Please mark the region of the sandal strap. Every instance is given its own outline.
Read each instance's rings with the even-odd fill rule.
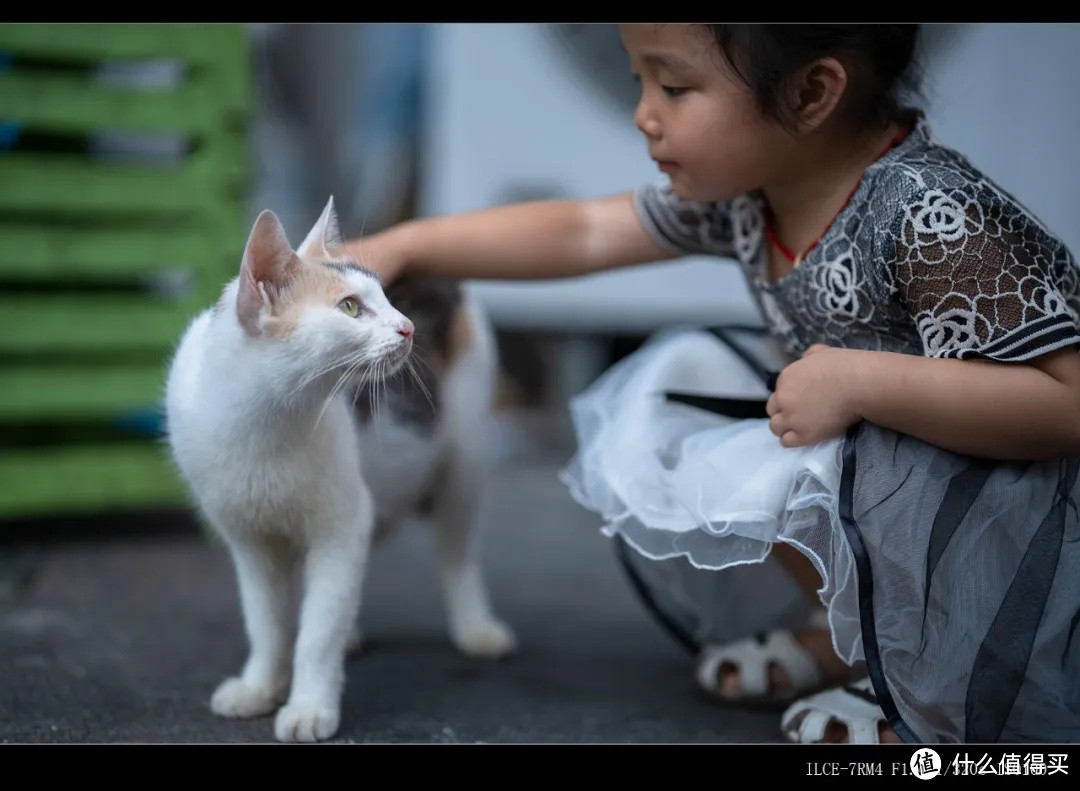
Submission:
[[[780,630],[769,633],[761,638],[750,638],[720,646],[707,646],[700,654],[696,673],[697,679],[702,688],[713,694],[719,694],[717,687],[717,673],[721,665],[726,662],[734,666],[738,675],[740,692],[736,698],[769,696],[769,666],[775,664],[786,673],[791,690],[797,691],[815,688],[822,683],[822,671],[813,655],[797,641],[790,631]]]
[[[867,678],[846,686],[833,688],[797,701],[784,712],[781,719],[781,727],[791,740],[803,743],[811,743],[821,741],[830,722],[835,721],[847,727],[849,744],[879,744],[879,724],[886,719],[872,691],[872,682]],[[799,715],[804,715],[797,727],[793,723]]]

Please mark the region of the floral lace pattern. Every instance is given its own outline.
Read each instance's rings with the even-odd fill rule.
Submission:
[[[755,192],[725,202],[705,203],[679,200],[667,182],[646,185],[635,192],[635,206],[645,228],[659,244],[678,253],[715,255],[739,260],[768,324],[795,356],[814,343],[945,357],[1024,361],[1080,342],[1080,274],[1068,249],[1032,214],[956,152],[933,141],[925,118],[920,116],[908,137],[869,167],[852,198],[798,268],[774,283],[767,282],[768,252],[764,226],[765,197]]]

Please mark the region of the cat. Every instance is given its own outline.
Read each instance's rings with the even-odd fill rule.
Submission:
[[[189,323],[171,360],[165,386],[166,436],[173,459],[199,510],[224,541],[233,562],[250,652],[240,674],[221,683],[210,698],[211,711],[223,717],[253,717],[276,712],[274,735],[280,741],[316,741],[331,738],[339,729],[346,652],[359,643],[358,618],[370,548],[408,515],[426,511],[435,515],[438,557],[451,639],[468,656],[499,658],[517,649],[513,631],[493,614],[479,560],[475,520],[487,478],[483,437],[492,399],[496,362],[491,330],[478,306],[455,284],[404,277],[388,290],[400,304],[393,306],[378,276],[338,252],[342,243],[332,199],[295,252],[274,212],[261,211],[249,233],[238,275],[224,287],[220,300]],[[421,372],[400,393],[386,380],[411,364],[420,363]],[[424,349],[414,339],[427,335]]]

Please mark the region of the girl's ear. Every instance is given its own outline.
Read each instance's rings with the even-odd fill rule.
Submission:
[[[840,103],[849,83],[848,72],[844,65],[836,58],[829,57],[816,60],[801,69],[789,85],[788,103],[794,112],[800,131],[809,132],[817,130],[834,112]]]
[[[342,244],[342,240],[333,199],[331,195],[322,213],[297,250],[297,254],[303,258],[325,260],[333,258],[332,251]]]
[[[250,335],[257,335],[261,332],[260,321],[263,310],[271,308],[270,300],[298,273],[301,263],[291,248],[279,220],[273,212],[264,209],[256,219],[246,245],[241,264],[237,300],[237,313],[240,323]]]

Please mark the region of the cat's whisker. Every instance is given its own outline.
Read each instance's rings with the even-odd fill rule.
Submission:
[[[379,358],[378,365],[378,398],[377,403],[380,407],[388,403],[387,392],[387,372],[388,364],[384,356]]]
[[[360,378],[354,390],[351,405],[353,411],[355,412],[357,402],[364,388],[363,389],[364,378],[362,372]]]
[[[370,378],[367,371],[365,371],[365,386],[368,403],[368,410],[372,421],[374,424],[376,420],[374,396],[374,390],[371,385]],[[378,431],[377,423],[376,425],[376,431]]]
[[[376,436],[376,441],[381,445],[382,443],[381,432],[378,419],[380,406],[380,392],[384,382],[383,370],[384,360],[381,356],[376,359],[372,365],[373,376],[372,389],[374,404],[372,411],[373,420]]]
[[[353,383],[354,389],[359,389],[363,383],[362,372],[363,359],[361,358],[354,360],[350,367],[349,381]],[[360,374],[360,378],[356,379],[358,374]]]
[[[435,411],[435,405],[429,390],[416,369],[413,360],[409,359],[406,363],[405,369],[417,385],[426,399],[430,407]]]
[[[348,371],[347,369],[339,378],[324,401],[315,422],[312,430],[317,429],[326,410],[329,406],[336,394],[338,389],[344,381],[347,375]]]
[[[370,414],[374,417],[377,404],[375,400],[375,384],[377,380],[377,371],[373,360],[369,359],[365,359],[365,363],[362,374],[362,379],[364,383],[364,388],[367,392]]]
[[[317,376],[311,377],[299,387],[290,394],[290,398],[297,395],[324,375],[328,374],[340,367],[343,367],[343,371],[331,389],[330,394],[327,398],[332,398],[336,390],[347,381],[352,361],[351,357],[347,359],[327,368]]]
[[[321,377],[335,369],[340,363],[336,362],[314,372],[310,373],[301,379],[297,385],[289,391],[286,397],[290,398],[306,388]]]
[[[310,377],[300,383],[287,394],[285,399],[287,402],[302,401],[302,394],[315,382],[322,376],[331,373],[337,366],[335,365],[323,371],[317,376]]]
[[[333,393],[330,393],[324,401],[312,428],[312,434],[317,429],[325,412],[333,398]]]
[[[434,410],[434,402],[430,391],[423,379],[414,362],[410,360],[408,367],[409,374],[410,374],[417,385],[421,390]]]
[[[438,378],[438,374],[436,372],[432,367],[428,361],[422,358],[418,358],[416,362],[418,366],[422,366],[430,374],[434,377]]]
[[[364,350],[360,350],[345,357],[344,359],[336,361],[304,377],[297,386],[290,390],[286,397],[287,400],[291,398],[312,384],[320,378],[340,367],[348,368],[354,362],[365,354]]]
[[[348,367],[347,367],[338,379],[325,400],[316,419],[313,429],[317,428],[322,418],[333,399],[362,362],[362,360]]]
[[[348,366],[348,360],[343,361],[338,361],[329,365],[318,371],[304,378],[291,393],[296,393],[302,391],[324,376],[344,365]]]
[[[367,385],[369,408],[369,412],[371,416],[371,422],[374,427],[377,441],[381,445],[380,431],[378,423],[378,418],[376,410],[375,390],[370,367],[365,370],[365,376],[368,381]]]
[[[361,266],[365,269],[368,269],[363,254],[363,235],[367,217],[370,211],[370,206],[365,211],[361,224],[356,247],[359,257]]]
[[[367,268],[364,258],[363,251],[363,244],[362,240],[358,239],[355,248],[358,254],[360,264],[364,269],[368,269]]]
[[[391,394],[392,390],[391,385],[396,379],[399,372],[395,370],[392,371],[393,366],[389,359],[384,358],[383,367],[384,367],[383,388],[384,403],[389,404],[391,399]]]
[[[409,360],[425,367],[429,373],[435,375],[435,372],[427,360],[429,356],[423,346],[420,345],[414,341],[414,344],[418,353],[415,353],[410,356]]]
[[[365,208],[364,215],[362,219],[359,235],[362,239],[363,236],[367,218],[370,212],[370,206]]]

